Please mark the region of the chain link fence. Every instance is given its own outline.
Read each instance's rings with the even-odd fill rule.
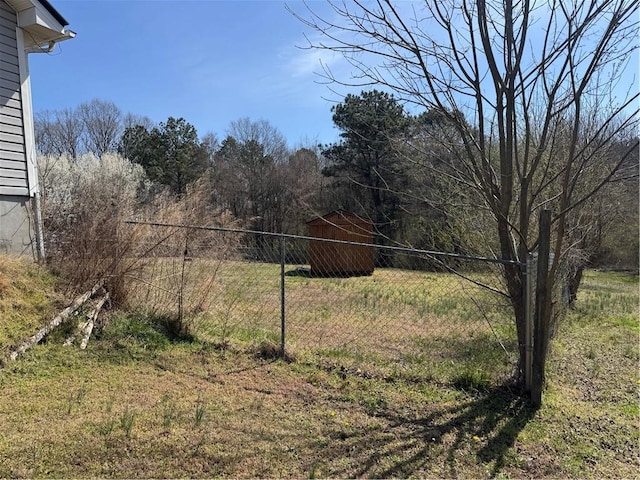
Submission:
[[[390,378],[407,376],[443,382],[498,383],[514,373],[518,358],[517,336],[508,298],[502,294],[501,264],[494,260],[365,243],[237,230],[154,224],[136,224],[132,221],[126,228],[151,228],[153,235],[128,237],[141,239],[132,250],[140,259],[138,268],[126,276],[129,307],[143,310],[148,314],[171,318],[178,322],[182,331],[223,348],[253,348],[283,352],[299,361],[311,361],[354,373]]]

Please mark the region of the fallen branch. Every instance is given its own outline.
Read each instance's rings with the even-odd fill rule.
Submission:
[[[78,337],[78,336],[82,335],[84,346],[81,346],[82,350],[86,348],[86,342],[88,342],[88,337],[86,332],[88,331],[90,335],[94,327],[94,324],[102,307],[109,297],[109,293],[107,292],[100,298],[94,302],[90,312],[87,316],[85,321],[80,323],[71,335],[65,339],[62,346],[72,346]]]
[[[63,343],[63,346],[71,346],[80,332],[80,329],[76,329],[69,337],[67,337]]]
[[[96,321],[98,317],[100,311],[105,302],[109,299],[109,293],[107,292],[97,303],[89,315],[88,320],[85,324],[83,331],[84,335],[80,346],[81,349],[86,349],[87,345]]]
[[[87,301],[95,295],[98,290],[102,288],[104,284],[104,280],[101,280],[89,291],[77,297],[70,306],[66,308],[52,320],[49,324],[42,328],[10,354],[10,359],[15,360],[21,355],[38,343],[56,327],[59,325],[82,306]]]

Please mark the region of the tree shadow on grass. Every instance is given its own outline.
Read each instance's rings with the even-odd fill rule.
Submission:
[[[403,413],[390,408],[369,412],[382,421],[383,426],[361,436],[356,433],[347,440],[338,436],[329,449],[337,458],[348,456],[357,464],[353,470],[332,472],[338,475],[381,478],[435,475],[441,477],[475,476],[488,471],[491,477],[498,475],[508,463],[509,451],[514,445],[519,433],[533,417],[535,413],[528,400],[518,395],[508,386],[500,386],[472,394],[468,400],[451,405],[441,406],[435,404],[422,415],[411,412]],[[348,445],[339,446],[340,439],[345,440]]]

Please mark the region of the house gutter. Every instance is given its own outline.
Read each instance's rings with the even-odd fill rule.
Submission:
[[[75,38],[76,33],[70,30],[64,30],[60,35],[53,38],[49,39],[45,46],[43,45],[36,45],[25,49],[26,53],[51,53],[54,49],[56,44],[63,41]]]

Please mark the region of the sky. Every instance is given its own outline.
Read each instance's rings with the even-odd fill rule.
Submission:
[[[96,99],[114,102],[125,113],[148,116],[155,122],[165,121],[169,116],[182,117],[195,126],[200,136],[213,132],[221,141],[227,135],[230,122],[246,117],[253,121],[266,120],[283,134],[292,148],[330,143],[338,140],[339,131],[333,126],[331,107],[342,100],[347,93],[359,93],[359,89],[323,84],[322,64],[328,65],[337,78],[348,80],[352,74],[348,62],[336,53],[300,48],[308,44],[305,35],[316,43],[322,39],[288,11],[284,1],[267,0],[52,0],[53,5],[69,22],[68,28],[77,33],[76,38],[62,42],[50,54],[38,53],[29,56],[34,112],[74,108],[81,103]],[[333,13],[325,1],[309,0],[313,10],[325,18],[332,18]],[[630,79],[622,83],[637,85],[638,57],[636,52],[628,69]],[[299,0],[289,0],[290,7],[306,17],[304,4]]]
[[[53,0],[52,4],[69,23],[67,28],[77,33],[76,38],[59,43],[51,54],[30,54],[29,60],[34,112],[72,108],[94,98],[114,102],[123,112],[149,116],[155,122],[165,121],[169,116],[182,117],[195,126],[200,136],[213,131],[221,141],[227,133],[230,122],[246,116],[255,121],[265,119],[283,134],[291,147],[333,142],[339,138],[331,119],[331,106],[342,100],[347,92],[338,92],[322,83],[320,58],[329,63],[340,59],[329,57],[330,53],[298,48],[306,44],[305,34],[312,35],[301,22],[286,10],[284,2],[277,1],[91,0]],[[304,8],[303,3],[292,2],[296,11]],[[314,2],[314,8],[324,9],[324,4]]]

